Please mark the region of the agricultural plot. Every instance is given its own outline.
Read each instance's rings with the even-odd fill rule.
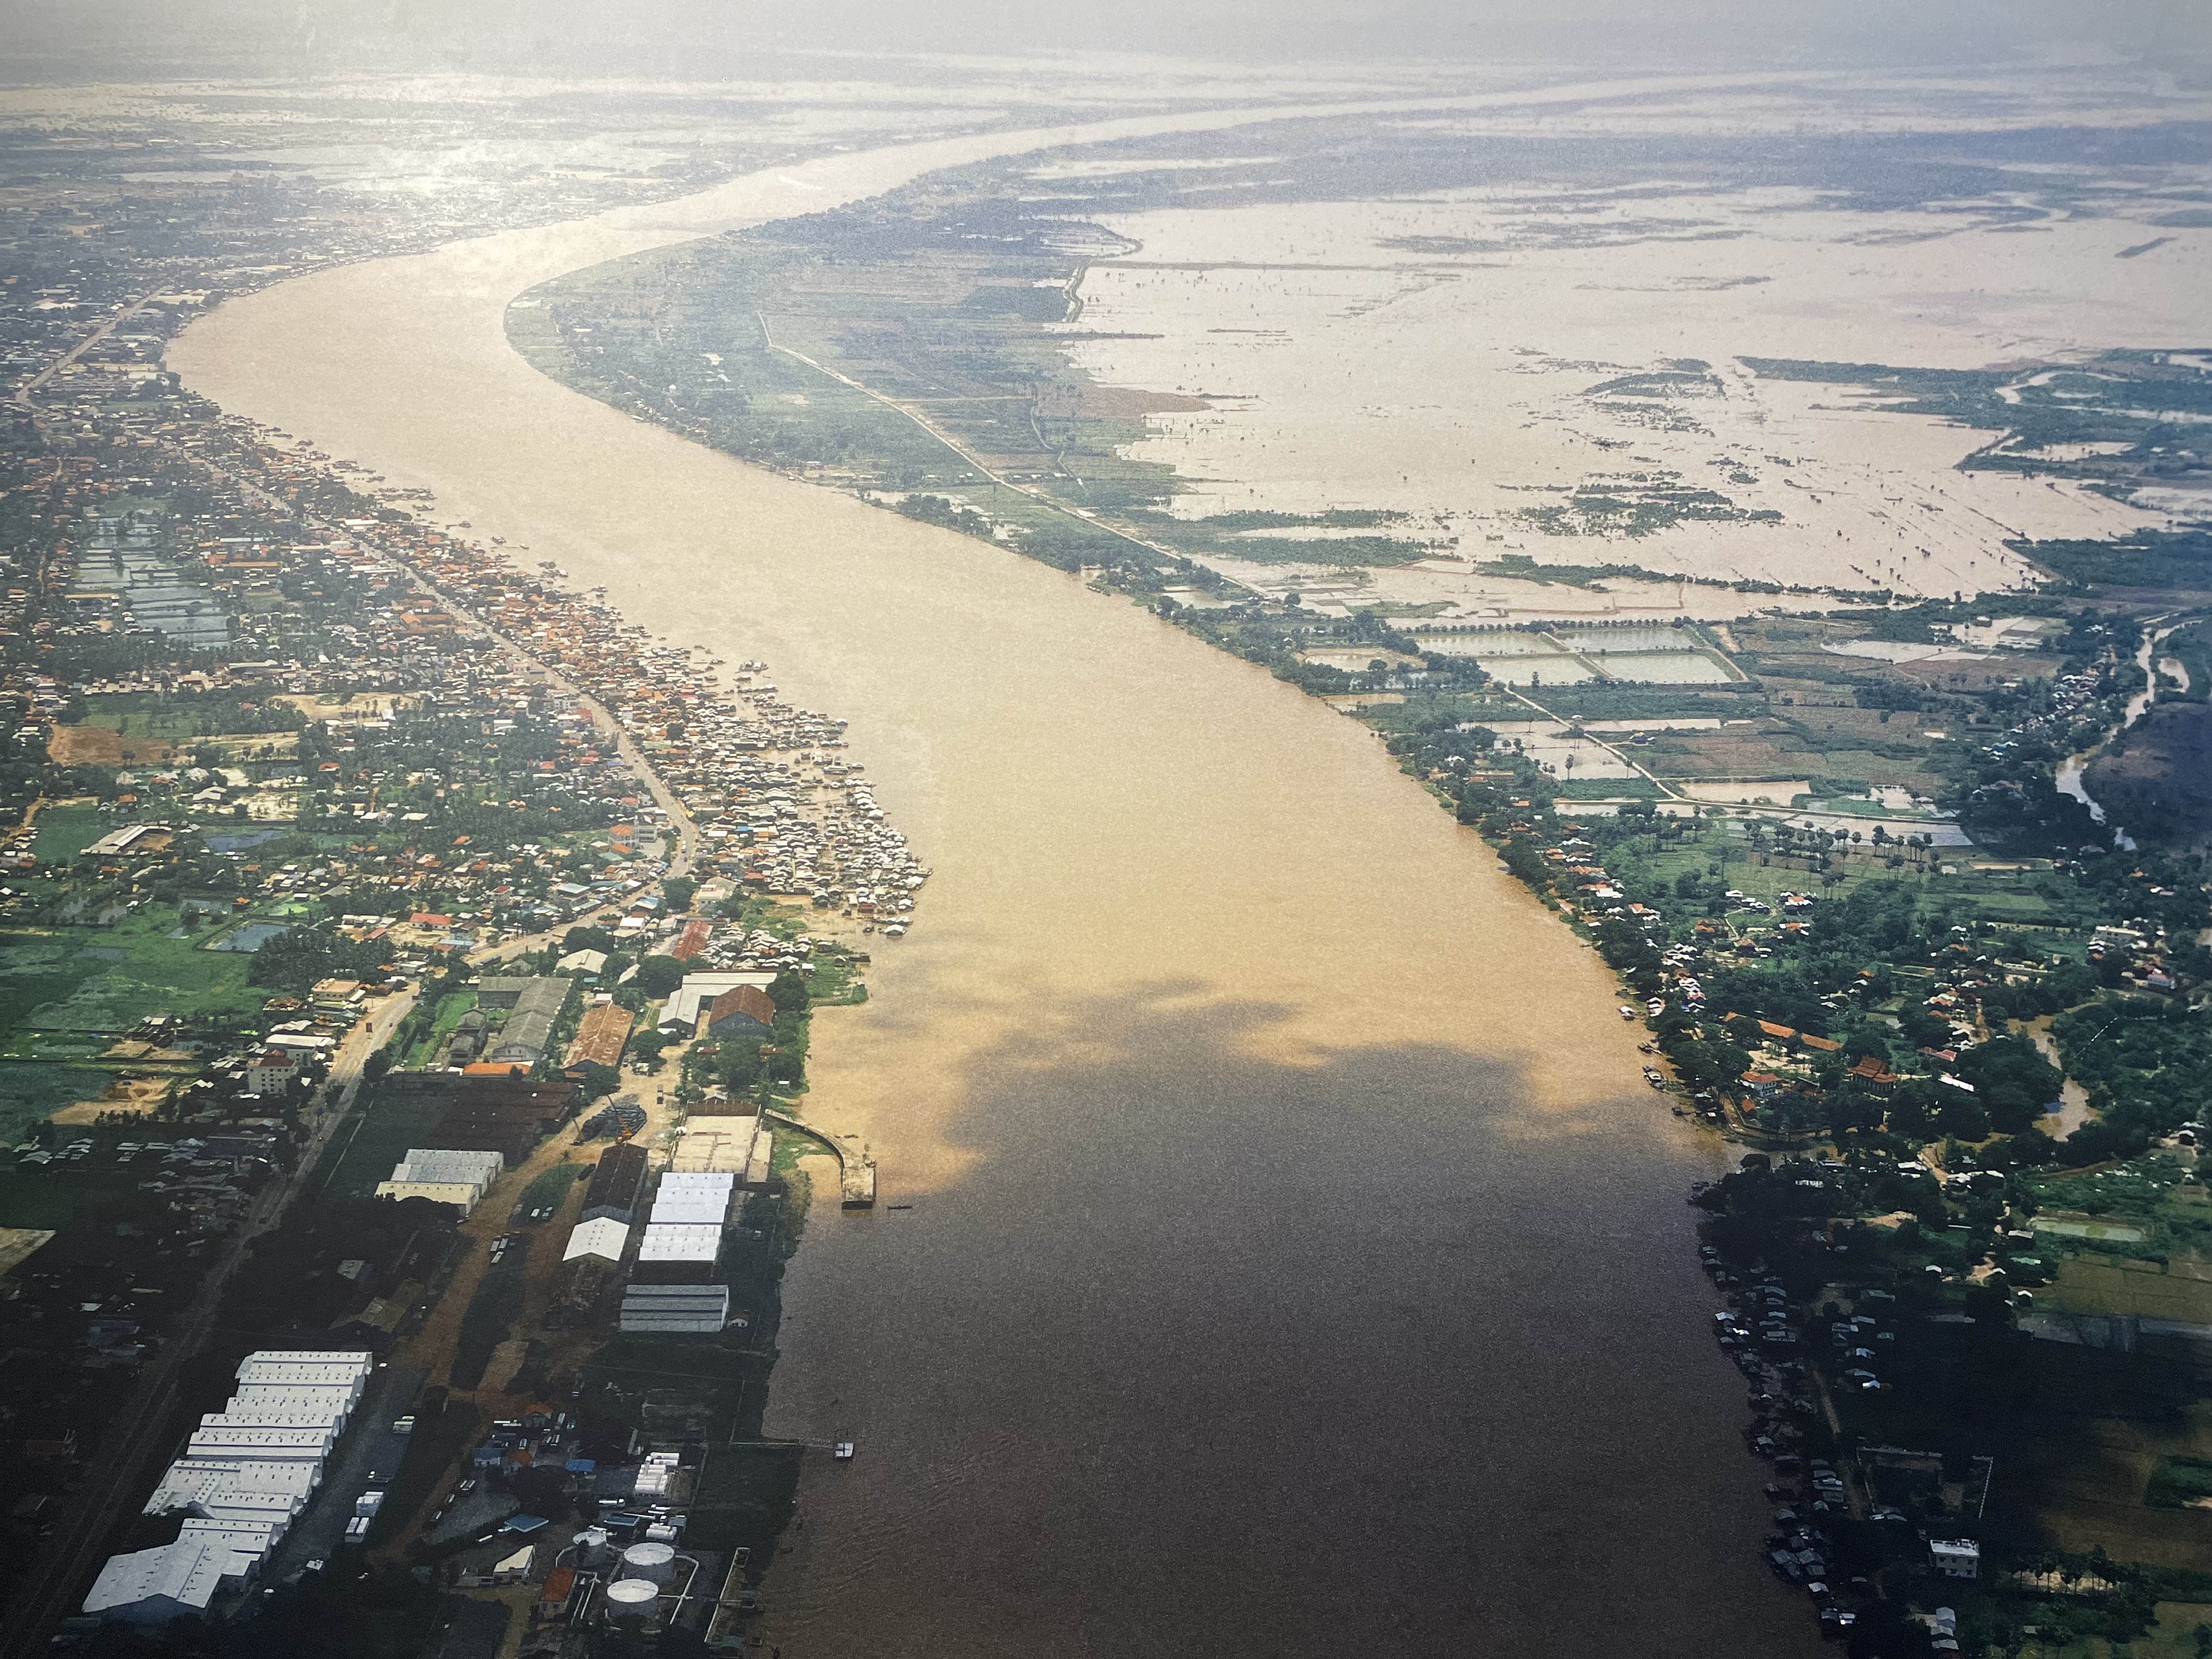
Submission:
[[[193,939],[176,937],[177,912],[165,907],[151,907],[116,918],[98,933],[96,944],[70,931],[34,939],[10,935],[4,973],[29,977],[45,994],[21,1021],[26,1026],[49,1031],[120,1034],[155,1012],[191,1016],[224,1008],[243,1009],[256,998],[246,988],[246,958],[200,949]]]
[[[2212,1278],[2205,1262],[2185,1260],[2168,1264],[2146,1261],[2098,1259],[2093,1250],[2065,1260],[2053,1284],[2038,1293],[2039,1303],[2048,1302],[2057,1310],[2077,1314],[2172,1321],[2212,1328]],[[2111,1230],[2122,1234],[2132,1231],[2123,1226]]]

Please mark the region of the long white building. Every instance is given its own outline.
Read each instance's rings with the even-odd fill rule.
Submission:
[[[456,1206],[466,1217],[503,1170],[504,1160],[497,1152],[413,1148],[394,1166],[390,1177],[378,1185],[375,1195],[401,1200],[416,1196]]]
[[[185,1455],[171,1464],[144,1509],[148,1516],[185,1512],[179,1538],[172,1544],[109,1558],[83,1603],[84,1612],[116,1622],[160,1625],[185,1613],[204,1613],[217,1593],[243,1589],[313,1495],[322,1468],[374,1370],[373,1356],[355,1351],[262,1351],[247,1357],[236,1373],[240,1387],[223,1412],[206,1414],[187,1443]]]
[[[304,1509],[319,1482],[319,1467],[304,1463],[185,1458],[172,1464],[143,1510],[149,1516],[181,1510],[210,1519],[267,1520],[287,1524]]]
[[[661,1177],[648,1219],[653,1225],[712,1225],[719,1228],[726,1224],[737,1179],[734,1171],[670,1171]]]

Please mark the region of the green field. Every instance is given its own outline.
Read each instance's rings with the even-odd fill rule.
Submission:
[[[246,988],[248,956],[199,950],[201,936],[172,937],[179,923],[176,909],[151,905],[99,929],[59,929],[48,933],[0,933],[0,983],[13,981],[0,1022],[0,1042],[9,1037],[9,1024],[83,1033],[120,1034],[155,1012],[191,1016],[228,1006],[245,1012],[258,1006],[261,995]]]
[[[515,1222],[522,1224],[532,1211],[543,1207],[557,1208],[577,1181],[588,1177],[594,1165],[583,1163],[562,1163],[544,1170],[532,1181],[514,1203],[513,1213]]]
[[[36,833],[31,850],[42,863],[64,863],[76,858],[85,848],[113,827],[96,807],[88,805],[51,807],[40,811],[36,821]]]
[[[33,1060],[0,1063],[0,1143],[13,1145],[21,1140],[33,1126],[80,1099],[96,1099],[106,1087],[110,1076],[106,1071],[88,1066]]]
[[[2164,1269],[2155,1261],[2074,1256],[2063,1262],[2054,1285],[2037,1292],[2039,1304],[2082,1315],[2131,1316],[2212,1326],[2212,1280],[2190,1276],[2190,1271],[2204,1272],[2203,1263],[2177,1262]]]

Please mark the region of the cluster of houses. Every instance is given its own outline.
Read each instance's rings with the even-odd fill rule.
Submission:
[[[207,1060],[191,1080],[176,1079],[151,1115],[129,1097],[137,1073],[125,1073],[110,1091],[127,1097],[74,1132],[51,1121],[15,1149],[17,1169],[64,1173],[80,1168],[130,1168],[137,1173],[138,1191],[163,1197],[196,1233],[222,1232],[236,1224],[247,1206],[256,1175],[270,1165],[295,1127],[295,1111],[326,1074],[337,1038],[310,1021],[281,1024],[262,1041]],[[170,1017],[157,1017],[135,1028],[139,1042],[125,1041],[125,1050],[163,1059],[180,1052],[159,1048],[177,1025]]]
[[[719,690],[714,662],[699,667],[690,650],[642,643],[644,630],[626,626],[619,612],[518,574],[505,561],[475,546],[446,544],[414,554],[413,562],[441,588],[467,599],[485,621],[570,678],[611,710],[700,830],[706,868],[751,886],[898,922],[927,875],[876,802],[857,765],[839,761],[827,752],[843,748],[843,723],[785,704],[757,662],[739,666],[732,695]]]
[[[2122,977],[2143,990],[2171,994],[2176,988],[2176,981],[2166,957],[2170,945],[2163,923],[2147,922],[2097,926],[2086,954],[2092,965],[2118,961]]]
[[[179,1616],[204,1613],[218,1593],[245,1589],[317,1490],[324,1468],[368,1382],[374,1361],[366,1352],[276,1350],[250,1354],[235,1374],[238,1387],[222,1412],[205,1414],[143,1508],[147,1516],[183,1515],[180,1534],[173,1543],[108,1558],[83,1603],[85,1612],[109,1621],[161,1626]]]

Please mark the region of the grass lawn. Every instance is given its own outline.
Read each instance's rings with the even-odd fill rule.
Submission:
[[[166,702],[150,693],[112,693],[88,695],[82,724],[117,729],[127,736],[146,737],[182,742],[198,735],[198,721],[195,714],[174,704]]]
[[[67,862],[112,828],[95,806],[86,805],[48,808],[39,812],[32,852],[42,862]]]
[[[462,991],[449,994],[439,1001],[429,1030],[414,1044],[402,1063],[404,1069],[415,1069],[427,1065],[440,1042],[451,1034],[463,1017],[477,1004],[477,992]]]
[[[523,1224],[532,1211],[541,1208],[556,1209],[577,1180],[590,1176],[593,1164],[562,1163],[544,1170],[531,1182],[514,1206],[514,1219]]]

